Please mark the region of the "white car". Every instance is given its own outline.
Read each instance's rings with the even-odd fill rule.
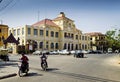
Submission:
[[[41,51],[38,50],[32,53],[34,55],[40,55]]]
[[[75,54],[75,50],[71,50],[73,51],[70,51],[70,54]]]
[[[68,55],[70,53],[66,50],[62,50],[58,52],[63,55]]]
[[[88,54],[88,51],[84,50],[81,51],[85,54]]]
[[[58,53],[55,51],[51,51],[50,50],[49,54],[53,55]]]

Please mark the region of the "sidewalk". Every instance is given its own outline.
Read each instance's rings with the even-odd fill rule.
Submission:
[[[18,71],[17,63],[15,62],[7,61],[9,62],[1,61],[0,59],[0,80],[6,78],[16,76]]]

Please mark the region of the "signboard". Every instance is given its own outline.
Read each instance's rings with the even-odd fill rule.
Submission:
[[[33,49],[32,45],[29,45],[29,50],[33,50]]]

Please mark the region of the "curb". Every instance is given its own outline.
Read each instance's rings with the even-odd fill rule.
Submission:
[[[15,76],[18,74],[14,73],[12,74],[5,75],[0,77],[0,80],[3,79]]]

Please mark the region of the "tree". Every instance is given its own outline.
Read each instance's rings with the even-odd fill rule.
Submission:
[[[112,48],[114,50],[112,51],[119,50],[120,50],[120,30],[116,29],[114,30],[110,30],[106,32],[106,39],[108,43],[108,48]]]

